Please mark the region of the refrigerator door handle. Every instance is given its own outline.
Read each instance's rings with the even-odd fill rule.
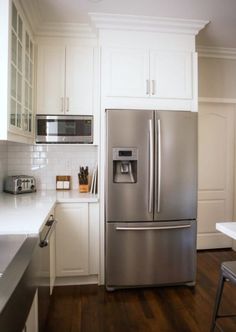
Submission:
[[[116,230],[119,231],[136,231],[153,230],[164,230],[181,229],[190,228],[191,226],[191,224],[185,224],[187,225],[170,226],[166,226],[160,227],[162,226],[144,227],[116,227]]]
[[[157,150],[158,148],[157,155],[157,168],[158,166],[157,173],[157,213],[160,213],[161,206],[160,201],[161,203],[161,166],[162,162],[161,157],[161,122],[159,118],[157,121]]]
[[[149,180],[148,187],[149,185],[148,192],[148,212],[151,213],[153,212],[153,192],[154,174],[154,140],[153,125],[153,121],[151,118],[149,121]]]

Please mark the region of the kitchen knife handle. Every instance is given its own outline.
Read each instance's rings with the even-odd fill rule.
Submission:
[[[148,212],[151,213],[153,212],[153,188],[154,178],[153,180],[154,172],[154,138],[153,125],[153,121],[151,118],[149,121],[149,180],[148,187],[149,185],[148,192]]]
[[[161,206],[160,201],[161,203],[161,164],[162,166],[161,157],[161,122],[159,118],[157,121],[157,136],[158,140],[157,145],[158,150],[157,153],[158,157],[157,166],[158,167],[157,174],[157,213],[160,213]]]

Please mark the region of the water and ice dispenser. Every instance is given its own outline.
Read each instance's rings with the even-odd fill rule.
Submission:
[[[137,169],[138,153],[138,149],[136,148],[114,148],[112,149],[113,155],[113,182],[116,183],[136,183],[137,181]]]

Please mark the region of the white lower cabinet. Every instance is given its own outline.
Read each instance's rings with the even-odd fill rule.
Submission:
[[[93,275],[98,273],[98,250],[99,246],[98,241],[98,219],[99,221],[98,207],[98,203],[62,203],[57,205],[55,211],[55,216],[58,221],[56,231],[56,277],[83,276]]]
[[[32,304],[32,305],[28,316],[26,321],[25,326],[22,332],[38,332],[38,295],[37,290]]]

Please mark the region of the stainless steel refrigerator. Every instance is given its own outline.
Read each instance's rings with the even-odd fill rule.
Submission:
[[[123,287],[182,284],[194,285],[195,281],[196,263],[196,226],[197,204],[197,114],[192,112],[180,111],[121,110],[114,109],[106,111],[106,176],[105,223],[106,237],[105,260],[105,279],[107,290]]]

